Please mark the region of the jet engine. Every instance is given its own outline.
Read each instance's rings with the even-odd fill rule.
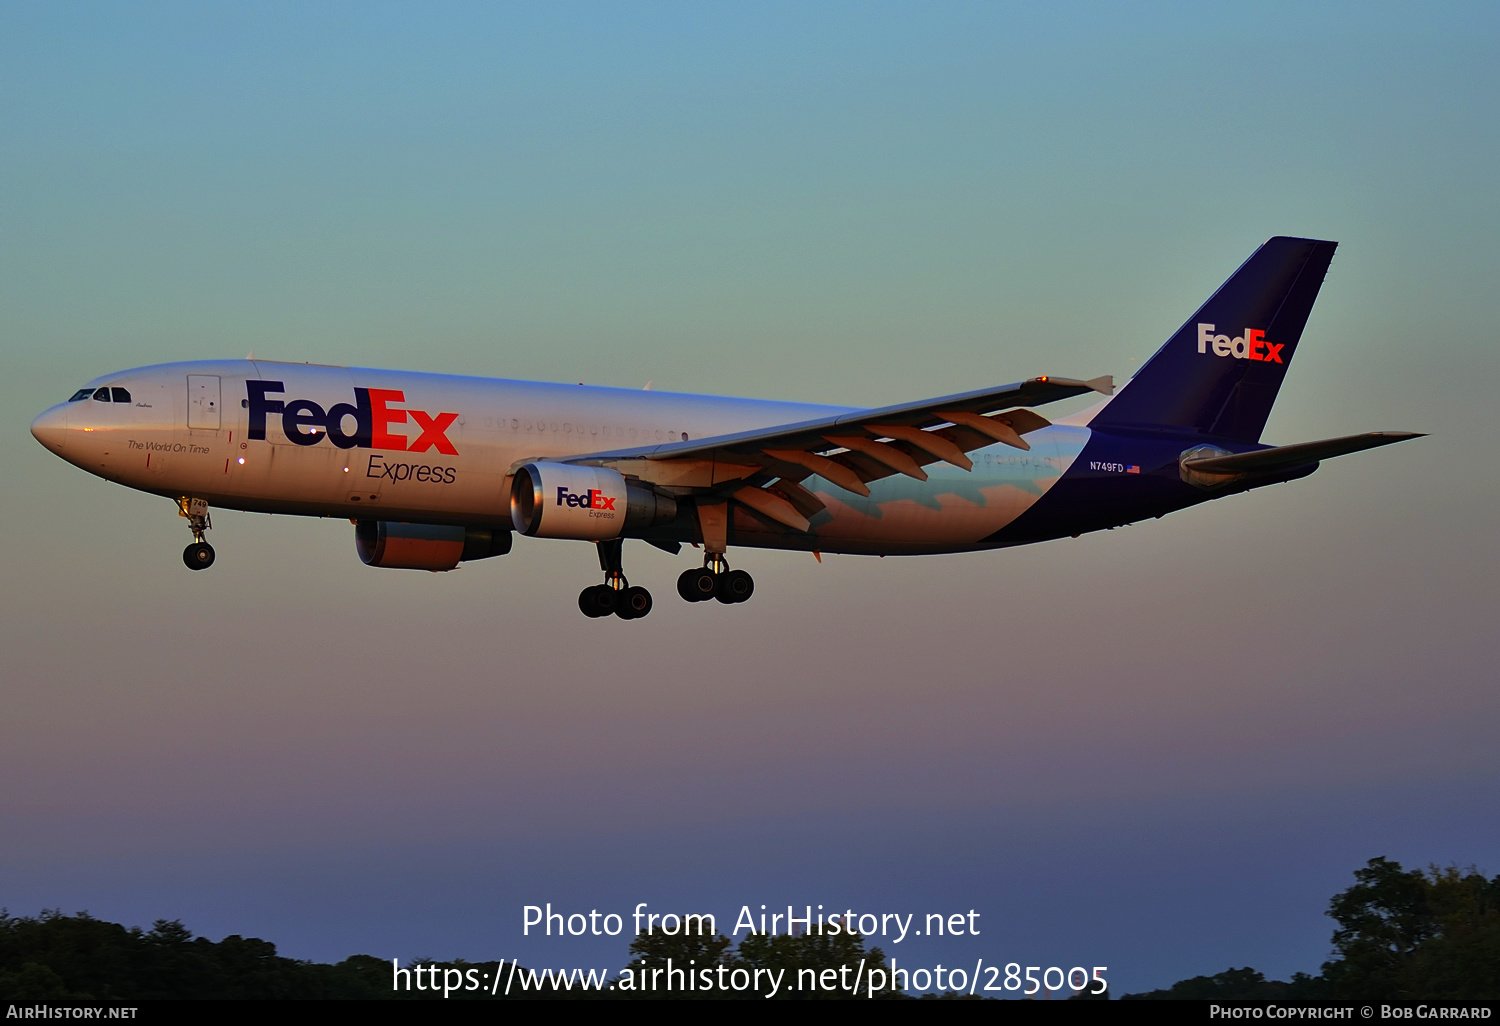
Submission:
[[[600,541],[618,538],[625,532],[666,523],[677,517],[677,501],[611,469],[547,462],[534,462],[519,467],[514,474],[511,495],[511,515],[515,530],[530,536]]]
[[[459,562],[502,555],[510,551],[513,533],[503,528],[484,528],[385,521],[361,520],[356,523],[356,547],[360,558],[367,565],[386,568],[421,569],[437,572],[455,569]]]

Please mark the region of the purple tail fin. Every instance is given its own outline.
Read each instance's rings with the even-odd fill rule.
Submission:
[[[1258,441],[1336,248],[1334,242],[1276,236],[1259,248],[1217,292],[1174,334],[1090,423],[1094,428],[1162,428],[1242,441]]]

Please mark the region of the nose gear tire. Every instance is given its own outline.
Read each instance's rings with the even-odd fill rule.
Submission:
[[[205,542],[198,542],[188,545],[183,554],[183,559],[185,564],[189,569],[196,570],[206,569],[212,565],[215,559],[215,552],[211,545]]]

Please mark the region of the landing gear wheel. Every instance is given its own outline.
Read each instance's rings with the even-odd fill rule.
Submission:
[[[587,617],[601,617],[612,613],[624,620],[632,620],[649,615],[653,605],[651,594],[643,587],[629,586],[623,571],[622,558],[623,539],[597,542],[600,567],[606,577],[606,583],[585,589],[579,596],[579,607]]]
[[[614,613],[622,619],[635,619],[643,617],[649,614],[653,605],[652,597],[647,589],[637,586],[632,586],[619,593],[615,601]]]
[[[616,611],[616,593],[606,585],[596,585],[583,589],[578,598],[579,607],[585,616],[596,618],[609,615]]]
[[[192,570],[202,570],[211,566],[215,558],[215,552],[211,545],[205,542],[196,542],[187,546],[183,553],[183,559],[186,566]]]
[[[718,576],[714,595],[721,603],[732,604],[747,601],[753,593],[754,583],[750,574],[743,570],[731,570]]]
[[[694,602],[708,600],[715,596],[717,576],[705,567],[703,568],[691,568],[679,576],[677,586],[680,595],[685,601]]]

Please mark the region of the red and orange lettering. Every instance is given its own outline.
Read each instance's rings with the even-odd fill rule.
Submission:
[[[408,411],[415,422],[422,429],[422,433],[410,447],[408,451],[421,452],[435,445],[440,453],[458,456],[458,452],[445,433],[447,429],[458,417],[457,413],[441,413],[435,417],[430,417],[425,412],[413,409]]]
[[[408,410],[392,409],[386,407],[386,402],[404,402],[404,392],[400,390],[372,389],[368,389],[372,411],[372,447],[378,449],[407,450],[407,436],[388,434],[387,425],[391,423],[406,423]]]
[[[1262,354],[1261,349],[1266,344],[1264,340],[1264,330],[1258,329],[1247,329],[1246,335],[1247,341],[1247,355],[1250,360],[1263,361],[1267,358]]]

